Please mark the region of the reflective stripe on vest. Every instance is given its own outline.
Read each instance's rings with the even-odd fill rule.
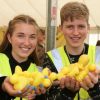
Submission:
[[[66,54],[63,47],[59,47],[61,48],[54,49],[51,51],[47,52],[47,53],[51,59],[55,66],[58,72],[59,72],[62,67],[67,66],[70,64],[70,63],[67,56],[66,55]]]
[[[67,57],[65,52],[64,47],[60,47],[60,48],[55,49],[51,51],[47,52],[48,56],[50,57],[56,68],[58,72],[59,72],[62,67],[67,67],[70,63],[68,57]],[[95,46],[89,46],[88,53],[88,55],[90,60],[89,64],[90,62],[91,64],[95,62]],[[87,100],[89,97],[88,93],[83,89],[81,87],[79,94],[80,94],[80,98],[82,99],[86,99]],[[77,95],[76,96],[74,100],[78,100]]]
[[[96,52],[95,61],[97,69],[99,69],[100,71],[100,46],[97,46],[96,48]]]
[[[4,76],[11,76],[12,74],[9,62],[9,58],[5,55],[6,54],[0,53],[0,67],[1,65],[0,70],[0,74],[2,74]],[[38,71],[38,70],[35,64],[31,63],[28,69],[29,72]],[[20,99],[21,98],[17,97],[13,100],[20,100]],[[27,100],[27,99],[22,98],[24,99],[21,100]],[[6,71],[5,69],[6,67]]]

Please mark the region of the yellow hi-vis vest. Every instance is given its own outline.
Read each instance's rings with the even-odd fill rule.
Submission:
[[[12,72],[10,66],[9,59],[5,54],[1,53],[0,54],[0,74],[4,76],[11,76],[12,74]],[[38,70],[35,64],[31,63],[28,69],[29,72],[38,71]],[[13,100],[20,100],[20,99],[21,98],[17,97]],[[27,100],[27,99],[22,98],[24,99],[21,100]]]
[[[54,49],[52,50],[47,52],[48,56],[50,57],[56,68],[58,72],[62,69],[60,68],[66,66],[67,67],[70,63],[68,58],[65,52],[64,47],[60,47],[56,49]],[[88,54],[90,61],[89,63],[91,64],[95,62],[95,46],[89,46],[88,53]],[[88,100],[90,98],[87,91],[85,91],[82,87],[79,92],[80,98],[82,100]],[[74,100],[78,100],[78,95],[77,93],[74,99]]]

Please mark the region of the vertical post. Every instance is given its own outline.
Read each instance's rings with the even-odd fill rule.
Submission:
[[[55,48],[55,41],[56,37],[55,39],[56,35],[56,28],[57,24],[56,26],[57,22],[57,0],[47,0],[47,27],[46,31],[47,33],[46,46],[46,51],[50,50],[54,48]]]

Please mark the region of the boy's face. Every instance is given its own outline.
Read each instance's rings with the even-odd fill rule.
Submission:
[[[82,45],[83,45],[84,41],[86,38],[87,34],[89,30],[89,25],[88,25],[86,20],[82,18],[80,19],[75,19],[72,21],[69,19],[68,21],[64,21],[61,27],[61,29],[63,33],[66,40],[66,44],[69,46],[74,47],[78,47]]]

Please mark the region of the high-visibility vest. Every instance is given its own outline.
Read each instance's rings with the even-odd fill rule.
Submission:
[[[12,74],[11,67],[10,66],[9,59],[5,54],[1,53],[0,54],[0,74],[4,76],[11,76]],[[38,71],[38,70],[35,64],[31,63],[28,69],[29,72]],[[13,100],[20,100],[20,99],[21,98],[17,97]],[[24,99],[21,100],[27,100],[27,99],[22,98]],[[6,70],[5,71],[5,69],[6,69]]]
[[[60,47],[56,49],[54,49],[52,50],[47,52],[48,56],[50,57],[56,68],[58,72],[62,69],[61,68],[66,66],[67,67],[70,63],[68,58],[65,52],[64,47]],[[95,62],[95,48],[96,50],[95,46],[90,46],[89,45],[88,54],[90,61],[89,63],[91,64]],[[89,92],[85,91],[82,87],[79,92],[79,93],[81,100],[88,100],[90,98],[88,93]],[[74,100],[78,100],[78,98],[77,93],[74,99]]]

